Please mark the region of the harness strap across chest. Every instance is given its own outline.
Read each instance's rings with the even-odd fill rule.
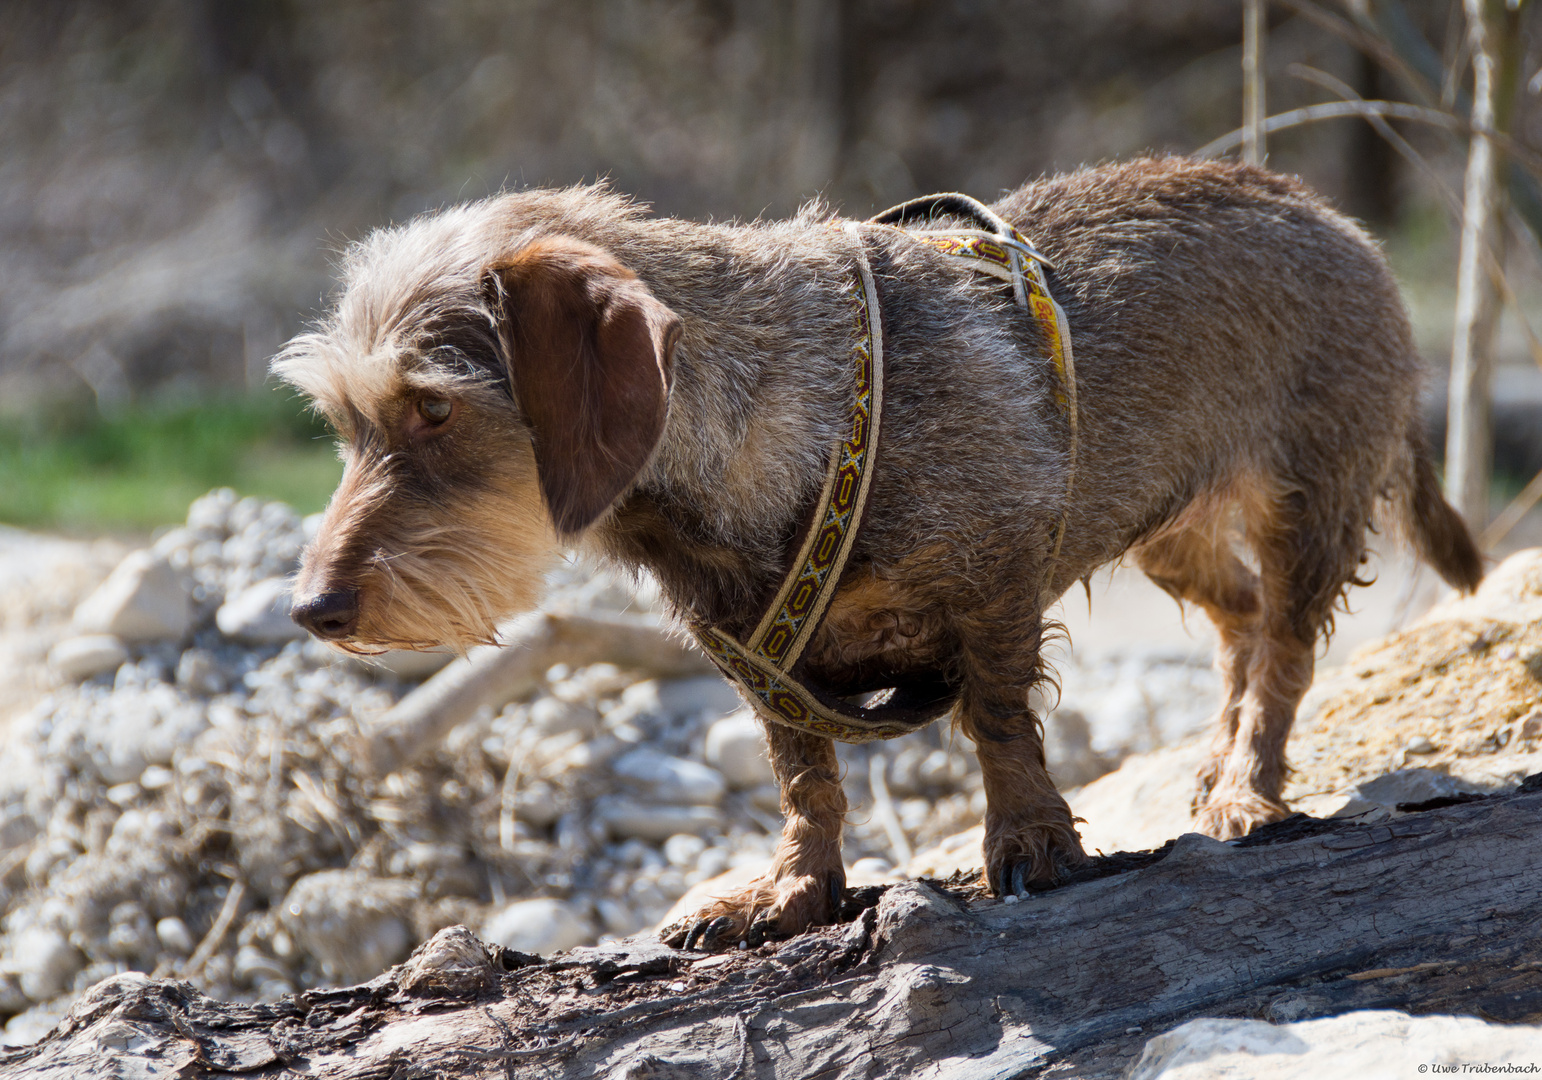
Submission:
[[[1070,464],[1067,491],[1074,480],[1077,441],[1077,407],[1070,335],[1063,312],[1050,295],[1043,268],[1049,262],[1002,218],[968,196],[946,193],[902,204],[865,223],[848,222],[843,227],[857,239],[856,265],[859,282],[851,297],[856,331],[850,354],[855,392],[849,430],[831,452],[825,480],[792,566],[760,622],[743,642],[713,625],[697,624],[690,627],[700,646],[729,679],[743,687],[762,718],[820,735],[854,743],[902,736],[937,718],[953,706],[958,691],[935,672],[882,692],[865,705],[856,705],[811,683],[802,672],[802,657],[833,597],[861,524],[873,476],[883,415],[884,362],[882,320],[877,291],[861,232],[864,225],[889,227],[976,271],[1010,282],[1017,303],[1038,320],[1057,378],[1056,400],[1068,423]],[[941,213],[970,218],[985,228],[915,231],[898,229],[903,221]],[[1056,562],[1066,532],[1063,506],[1048,565]]]

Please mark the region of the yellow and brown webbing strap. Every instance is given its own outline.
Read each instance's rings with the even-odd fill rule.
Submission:
[[[937,679],[883,692],[888,696],[864,706],[853,705],[801,678],[800,660],[835,593],[861,523],[873,477],[881,425],[884,388],[883,326],[876,286],[859,223],[847,222],[843,228],[857,240],[854,259],[859,287],[851,294],[856,332],[851,351],[854,393],[849,432],[832,450],[824,483],[792,566],[765,614],[743,642],[713,625],[695,624],[691,629],[698,642],[726,677],[746,690],[759,715],[771,721],[851,743],[891,738],[909,733],[949,708],[957,692]],[[1053,567],[1063,543],[1077,451],[1076,386],[1069,331],[1062,311],[1050,295],[1042,267],[1049,263],[1013,228],[977,201],[952,193],[904,204],[864,225],[894,225],[915,216],[945,213],[975,218],[989,229],[901,231],[907,236],[971,267],[1011,283],[1017,303],[1036,317],[1043,330],[1059,380],[1056,397],[1070,428],[1067,493],[1049,562]]]
[[[904,222],[943,215],[971,219],[987,228],[927,230],[901,229],[906,235],[977,271],[1011,283],[1016,302],[1036,318],[1044,335],[1059,384],[1055,396],[1068,427],[1068,458],[1067,481],[1050,561],[1051,568],[1058,559],[1064,540],[1071,496],[1075,482],[1079,445],[1079,414],[1071,336],[1064,312],[1051,296],[1044,270],[1054,265],[1005,220],[978,201],[960,193],[946,193],[910,200],[872,218],[872,223],[900,227]]]
[[[767,611],[747,640],[742,642],[712,626],[692,627],[698,641],[727,676],[749,690],[757,709],[774,721],[850,742],[896,737],[915,730],[916,724],[869,716],[861,709],[839,710],[808,689],[793,673],[834,594],[855,539],[871,485],[882,416],[884,363],[881,314],[871,268],[855,222],[846,227],[857,238],[856,259],[860,288],[852,298],[857,331],[851,353],[855,392],[848,435],[833,448],[820,498],[792,568]]]

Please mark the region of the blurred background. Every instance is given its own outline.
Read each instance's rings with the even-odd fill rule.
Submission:
[[[0,9],[0,500],[0,521],[80,532],[141,530],[180,519],[189,500],[216,483],[318,509],[339,471],[321,431],[265,375],[269,356],[324,304],[336,250],[372,227],[509,188],[607,179],[665,214],[717,219],[783,215],[817,194],[856,217],[931,190],[963,190],[988,199],[1037,175],[1146,152],[1192,152],[1240,125],[1242,6],[1235,0],[810,0],[564,0],[485,3],[90,0],[66,5],[16,1]],[[1449,333],[1456,233],[1438,191],[1361,119],[1302,125],[1270,136],[1268,165],[1303,177],[1382,237],[1404,281],[1439,394]],[[1265,81],[1271,114],[1343,96],[1303,71],[1325,72],[1365,98],[1420,99],[1421,90],[1314,19],[1277,3],[1269,9]],[[1403,42],[1432,66],[1434,84],[1463,57],[1460,3],[1411,0],[1391,7]],[[1399,127],[1459,192],[1464,140],[1429,126]],[[1501,341],[1502,394],[1541,398],[1519,332],[1509,326]],[[1542,466],[1535,449],[1501,446],[1501,484],[1514,488]],[[1537,86],[1524,87],[1514,128],[1524,140],[1539,121]],[[1346,22],[1383,16],[1364,2],[1323,8]],[[1526,299],[1535,293],[1534,260],[1521,253],[1514,275]]]
[[[270,357],[327,304],[337,252],[375,227],[504,189],[606,180],[665,214],[715,220],[783,216],[814,196],[857,218],[930,190],[960,190],[988,200],[1036,176],[1144,153],[1237,153],[1243,109],[1243,0],[329,0],[8,1],[0,15],[0,771],[0,1044],[38,1039],[93,982],[127,969],[186,979],[215,996],[262,999],[374,976],[440,927],[463,922],[502,944],[539,954],[649,929],[725,873],[761,873],[781,825],[759,727],[698,657],[627,668],[545,653],[534,677],[486,698],[410,756],[381,761],[383,739],[447,656],[356,664],[304,639],[286,615],[288,577],[341,470],[328,433],[266,375]],[[1271,117],[1266,164],[1301,176],[1378,236],[1402,284],[1428,368],[1427,414],[1442,447],[1472,80],[1465,18],[1458,0],[1274,0],[1266,6],[1260,81]],[[1055,611],[1076,645],[1053,654],[1062,693],[1041,698],[1050,771],[1105,850],[1154,846],[1186,829],[1195,755],[1218,692],[1208,628],[1132,571],[1119,571]],[[1369,734],[1323,704],[1302,708],[1289,798],[1359,806],[1353,785],[1394,769],[1427,786],[1380,793],[1387,805],[1511,782],[1542,748],[1542,641],[1517,632],[1430,643],[1446,697],[1430,697],[1408,661],[1356,660],[1338,670],[1378,706],[1418,689],[1397,722],[1367,711]],[[968,743],[941,725],[887,744],[841,748],[853,808],[845,851],[853,883],[977,866],[983,785]],[[1506,173],[1511,204],[1495,351],[1492,517],[1542,470],[1542,347],[1527,325],[1542,316],[1542,195],[1530,170]],[[1322,666],[1416,618],[1440,592],[1378,539],[1374,588],[1356,591]],[[1542,48],[1526,5],[1511,21],[1505,125],[1528,166],[1542,137]],[[657,595],[577,564],[556,573],[549,610],[574,618],[657,617]],[[1310,110],[1356,97],[1400,103],[1392,141],[1361,118]],[[1542,513],[1534,509],[1489,546],[1498,555],[1542,540]]]

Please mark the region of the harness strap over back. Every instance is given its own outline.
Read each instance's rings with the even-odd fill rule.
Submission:
[[[872,223],[895,226],[919,218],[932,219],[940,215],[969,218],[984,228],[906,231],[909,236],[974,269],[1011,283],[1017,304],[1033,313],[1043,332],[1058,379],[1056,398],[1068,425],[1068,463],[1065,496],[1050,560],[1051,566],[1057,561],[1063,543],[1071,492],[1074,488],[1079,442],[1076,382],[1071,337],[1064,312],[1050,294],[1044,268],[1054,270],[1053,264],[1016,229],[978,200],[960,193],[943,193],[910,200],[871,218]]]
[[[851,743],[904,736],[951,709],[958,692],[938,673],[924,673],[857,706],[804,678],[802,658],[833,597],[860,527],[872,481],[882,419],[884,371],[882,318],[875,284],[859,222],[846,222],[843,228],[857,238],[856,265],[859,287],[851,296],[857,332],[850,354],[855,392],[849,431],[831,452],[823,487],[790,570],[770,606],[744,642],[714,626],[699,624],[690,627],[700,646],[729,679],[745,689],[760,716],[778,723]],[[1049,262],[1011,226],[967,195],[943,194],[902,204],[864,224],[893,226],[917,216],[942,213],[972,218],[986,229],[900,232],[974,269],[1011,282],[1016,302],[1036,317],[1048,343],[1058,379],[1057,400],[1068,420],[1072,479],[1077,447],[1075,384],[1068,329],[1059,306],[1051,299],[1042,269]],[[1057,561],[1065,530],[1064,507],[1049,562]]]

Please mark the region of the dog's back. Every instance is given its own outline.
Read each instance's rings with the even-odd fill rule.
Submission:
[[[1083,531],[1072,562],[1097,564],[1170,523],[1196,498],[1239,495],[1239,488],[1262,483],[1315,492],[1323,519],[1367,518],[1373,498],[1386,488],[1414,524],[1415,544],[1453,584],[1471,588],[1478,574],[1474,548],[1463,545],[1419,475],[1424,453],[1417,405],[1424,374],[1396,286],[1374,243],[1358,226],[1292,179],[1245,166],[1168,157],[1091,170],[1028,185],[1003,200],[997,208],[1031,235],[1052,260],[1075,342],[1082,415],[1082,472],[1074,512],[1092,522],[1120,521],[1113,532]],[[1419,538],[1437,533],[1445,542],[1426,544]]]

